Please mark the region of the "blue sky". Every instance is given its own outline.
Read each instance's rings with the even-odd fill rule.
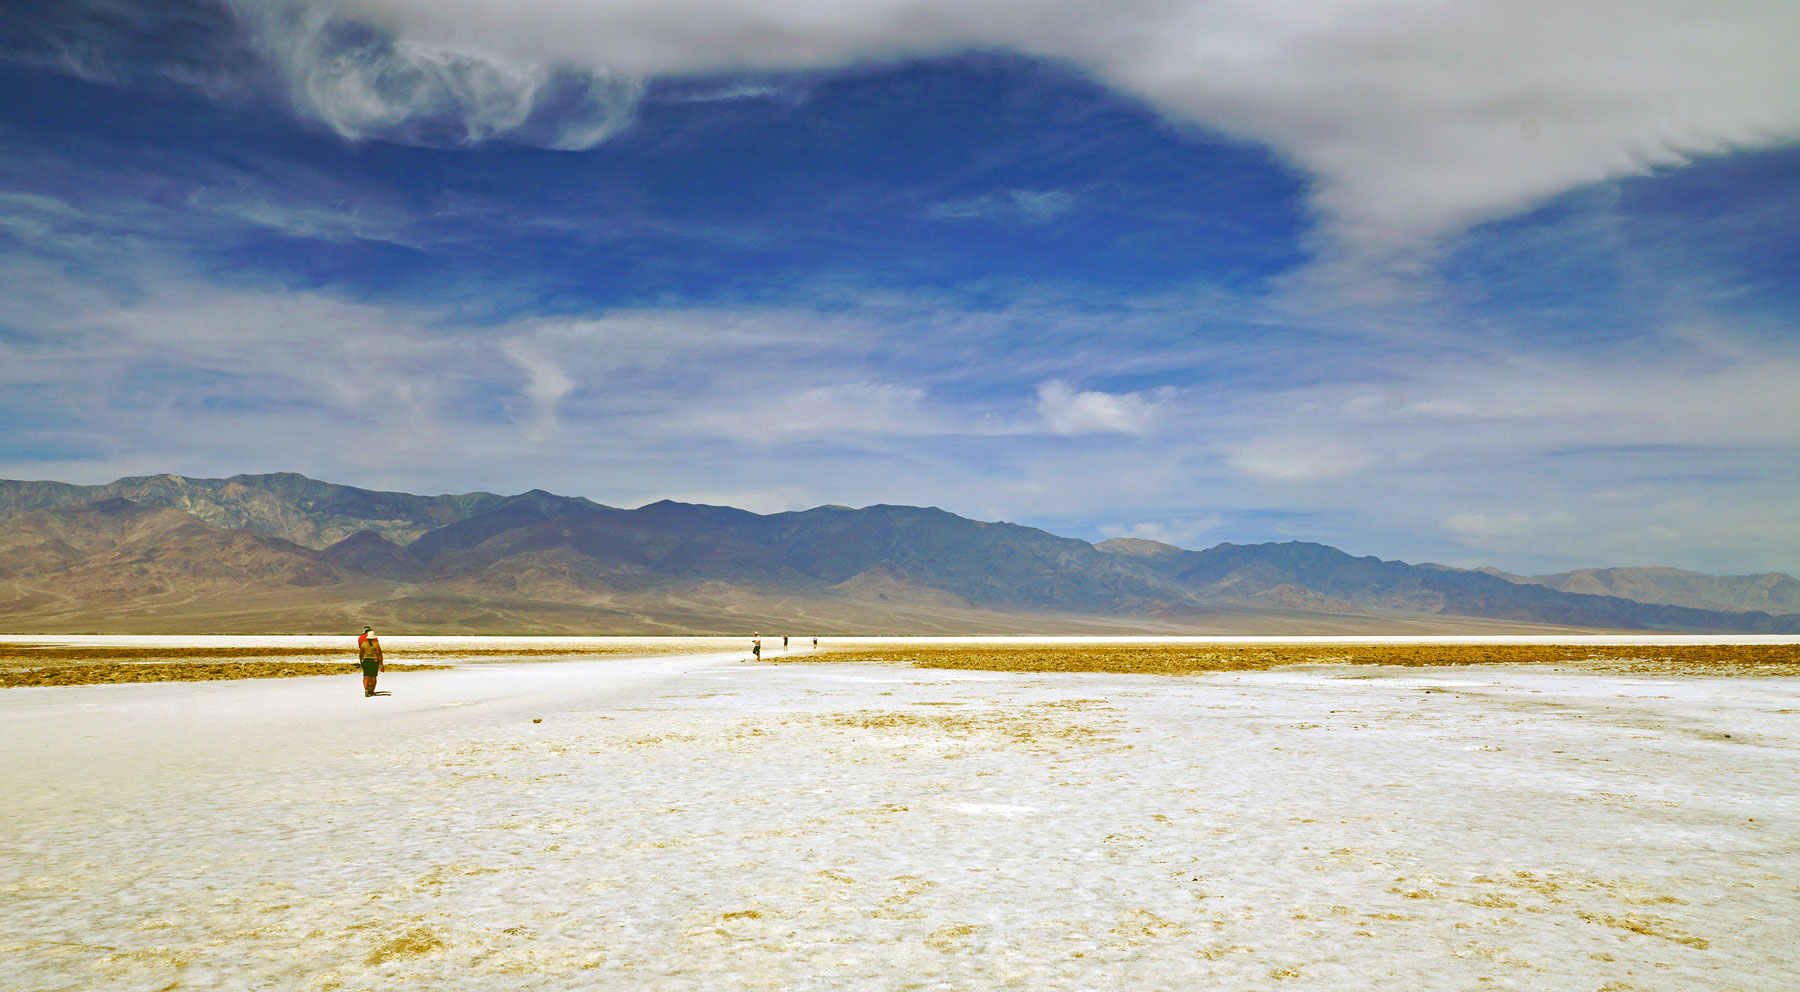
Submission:
[[[1800,567],[1800,62],[1800,18],[1769,4],[1567,5],[1329,0],[1312,3],[859,0],[836,6],[696,0],[432,4],[410,0],[6,3],[0,21],[0,476],[86,482],[164,471],[195,475],[291,470],[346,484],[427,492],[543,488],[625,506],[671,497],[773,511],[822,504],[916,503],[1088,537],[1149,536],[1181,545],[1311,538],[1363,554],[1535,570],[1658,563],[1724,573]]]

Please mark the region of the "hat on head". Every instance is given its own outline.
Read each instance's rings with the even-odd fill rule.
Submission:
[[[372,632],[373,628],[369,626],[365,626],[362,633],[368,633]]]

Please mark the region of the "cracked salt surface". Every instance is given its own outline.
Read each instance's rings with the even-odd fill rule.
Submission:
[[[1792,989],[1800,972],[1800,679],[1655,679],[1516,669],[1310,668],[1185,678],[1092,674],[1018,675],[861,666],[745,665],[738,655],[475,667],[384,676],[393,697],[365,700],[354,677],[7,690],[0,703],[0,988],[29,990],[210,988],[685,989]]]

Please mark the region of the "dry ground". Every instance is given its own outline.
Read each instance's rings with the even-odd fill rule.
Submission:
[[[936,643],[911,645],[899,644],[824,650],[820,654],[776,660],[818,662],[900,662],[923,668],[1032,672],[1092,672],[1177,675],[1262,670],[1305,664],[1393,665],[1406,667],[1509,664],[1554,665],[1608,673],[1780,676],[1800,675],[1800,644],[1634,645],[1453,644],[1250,644],[1228,645],[1162,644],[1001,645]]]
[[[1309,644],[1053,643],[1040,644],[912,643],[898,642],[783,654],[770,649],[764,660],[785,663],[855,662],[900,663],[926,668],[1046,673],[1067,672],[1180,675],[1263,670],[1309,664],[1390,665],[1411,667],[1477,665],[1545,665],[1616,674],[1739,676],[1800,676],[1800,644],[1583,645],[1432,643]],[[297,677],[352,672],[356,667],[345,652],[305,646],[119,646],[15,643],[0,645],[0,687]],[[588,660],[717,652],[739,643],[735,640],[671,638],[551,646],[501,645],[414,646],[388,652],[390,672],[451,667],[458,662]]]
[[[58,686],[87,684],[280,678],[340,674],[357,670],[353,651],[312,646],[192,646],[76,645],[52,643],[0,643],[0,687]],[[694,653],[714,645],[697,645],[691,639],[637,640],[581,646],[463,645],[452,647],[407,647],[387,651],[389,673],[455,667],[441,662],[495,662],[599,659],[607,657],[641,657]]]
[[[359,672],[358,663],[304,662],[248,662],[196,663],[180,662],[94,663],[0,671],[0,687],[31,687],[121,683],[228,680],[338,675]],[[400,672],[451,668],[447,665],[411,665],[389,664],[384,671]]]

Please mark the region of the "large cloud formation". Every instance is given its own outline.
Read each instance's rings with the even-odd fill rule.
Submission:
[[[998,48],[1065,62],[1181,121],[1268,146],[1313,177],[1312,198],[1332,242],[1362,256],[1389,254],[1479,221],[1508,214],[1578,185],[1734,148],[1771,145],[1800,137],[1800,5],[1759,0],[1589,0],[1108,0],[458,0],[231,0],[270,48],[298,107],[348,136],[401,137],[447,127],[470,140],[501,137],[559,148],[592,147],[627,123],[638,80],[675,74],[768,73],[829,69],[860,61]]]

